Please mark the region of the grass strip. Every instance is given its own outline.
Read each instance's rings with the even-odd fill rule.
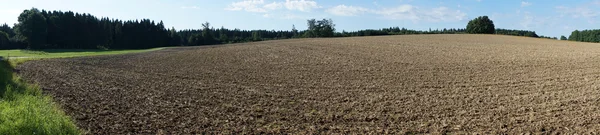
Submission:
[[[30,85],[21,79],[13,72],[13,68],[7,60],[2,60],[0,63],[0,80],[3,86],[0,89],[0,133],[3,134],[80,134],[80,132],[73,120],[63,112],[61,108],[56,104],[55,104],[50,96],[42,95],[41,89],[35,85]]]
[[[62,111],[61,107],[53,101],[52,97],[47,95],[43,95],[40,87],[34,84],[29,84],[13,73],[15,66],[26,61],[49,58],[58,58],[103,55],[121,54],[152,51],[161,49],[163,48],[153,48],[155,49],[135,50],[44,50],[40,51],[18,50],[0,50],[0,55],[8,59],[0,60],[0,134],[40,134],[44,135],[67,134],[81,134],[82,130],[78,129],[74,121]]]

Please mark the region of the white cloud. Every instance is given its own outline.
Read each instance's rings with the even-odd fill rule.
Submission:
[[[339,5],[332,8],[326,10],[326,12],[327,12],[334,15],[343,16],[356,16],[356,15],[364,13],[369,11],[370,10],[362,7],[358,7],[342,5]]]
[[[522,1],[521,3],[521,7],[525,7],[530,6],[533,4],[529,2]]]
[[[240,11],[255,12],[259,12],[263,13],[268,11],[263,8],[259,6],[264,4],[264,0],[243,0],[245,1],[235,2],[234,2],[228,6],[225,10],[236,11]]]
[[[309,12],[313,10],[313,9],[320,8],[316,2],[312,0],[286,0],[284,3],[283,1],[279,2],[276,1],[271,3],[266,4],[264,0],[244,0],[242,1],[234,2],[229,5],[225,8],[225,10],[234,11],[244,11],[249,12],[266,13],[270,11],[281,9],[285,8],[285,9],[295,11]]]
[[[320,7],[317,5],[317,2],[310,0],[286,0],[285,4],[284,4],[287,9],[292,10],[296,10],[305,12],[309,12],[313,9],[318,8]]]
[[[376,7],[379,9],[372,9],[356,6],[338,5],[325,10],[326,13],[339,16],[355,16],[363,14],[372,14],[381,16],[382,18],[396,20],[409,20],[415,22],[420,22],[424,21],[431,22],[443,22],[460,21],[466,18],[466,13],[459,10],[451,9],[447,7],[427,8],[422,8],[408,4],[404,4],[393,8]],[[297,14],[292,12],[273,12],[277,10],[284,10],[305,12],[309,12],[321,8],[318,3],[312,0],[295,0],[275,1],[267,4],[264,0],[245,0],[231,3],[225,10],[236,11],[240,11],[260,13],[263,17],[268,18],[294,19],[303,18],[308,18],[297,16]]]
[[[274,10],[282,8],[283,5],[281,3],[273,2],[274,3],[267,4],[263,6],[265,8],[270,10]]]
[[[429,20],[438,21],[460,21],[464,19],[466,15],[467,14],[459,10],[452,10],[446,7],[437,7],[439,8],[435,8],[429,12],[425,11],[425,17],[429,17]]]
[[[402,5],[395,8],[385,8],[381,10],[374,12],[377,14],[383,15],[384,17],[389,19],[404,20],[411,20],[415,21],[420,20],[418,15],[417,14],[414,6],[410,5]]]
[[[441,7],[429,9],[422,9],[418,7],[410,5],[401,5],[395,8],[386,8],[379,10],[373,12],[376,14],[382,15],[384,18],[396,20],[410,20],[414,22],[425,21],[433,22],[450,21],[460,21],[464,19],[467,14],[459,10],[453,10],[446,7]]]

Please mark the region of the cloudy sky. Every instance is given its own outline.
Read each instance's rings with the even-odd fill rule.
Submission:
[[[298,29],[306,29],[306,19],[313,18],[332,18],[338,31],[344,30],[349,31],[364,29],[376,29],[396,26],[420,30],[450,28],[464,28],[469,20],[478,16],[487,15],[494,21],[497,28],[532,30],[536,31],[539,35],[556,36],[564,35],[568,36],[574,29],[600,29],[600,0],[459,0],[324,0],[320,1],[314,0],[0,0],[0,23],[13,24],[17,22],[17,17],[23,10],[33,7],[48,10],[69,10],[82,13],[89,13],[99,17],[109,17],[127,20],[147,18],[158,21],[162,19],[167,27],[174,27],[178,29],[195,29],[200,28],[202,22],[209,22],[215,27],[236,28],[245,29],[290,30],[294,24]]]

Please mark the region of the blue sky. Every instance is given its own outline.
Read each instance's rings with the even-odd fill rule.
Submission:
[[[344,30],[349,31],[364,29],[376,29],[396,26],[420,30],[450,28],[464,28],[469,20],[478,16],[487,15],[493,20],[497,28],[532,30],[540,35],[553,36],[568,35],[575,29],[599,29],[600,0],[458,0],[340,0],[216,0],[0,0],[0,23],[5,22],[11,24],[17,23],[17,17],[23,10],[33,7],[48,10],[69,10],[82,13],[89,13],[98,17],[110,17],[124,20],[148,18],[156,21],[163,20],[166,26],[178,29],[197,29],[201,27],[201,23],[208,21],[215,27],[235,28],[246,29],[291,30],[294,24],[298,30],[306,29],[306,19],[315,18],[332,18],[338,31]]]

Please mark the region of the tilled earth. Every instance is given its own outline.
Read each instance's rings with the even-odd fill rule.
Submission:
[[[51,95],[77,123],[79,127],[93,134],[165,134],[210,133],[230,134],[239,133],[287,133],[298,134],[321,133],[435,133],[592,133],[600,130],[600,44],[595,44],[509,36],[479,35],[408,35],[367,37],[282,40],[218,46],[171,48],[153,52],[132,54],[32,61],[19,65],[17,69],[20,76],[41,86],[46,94]]]

